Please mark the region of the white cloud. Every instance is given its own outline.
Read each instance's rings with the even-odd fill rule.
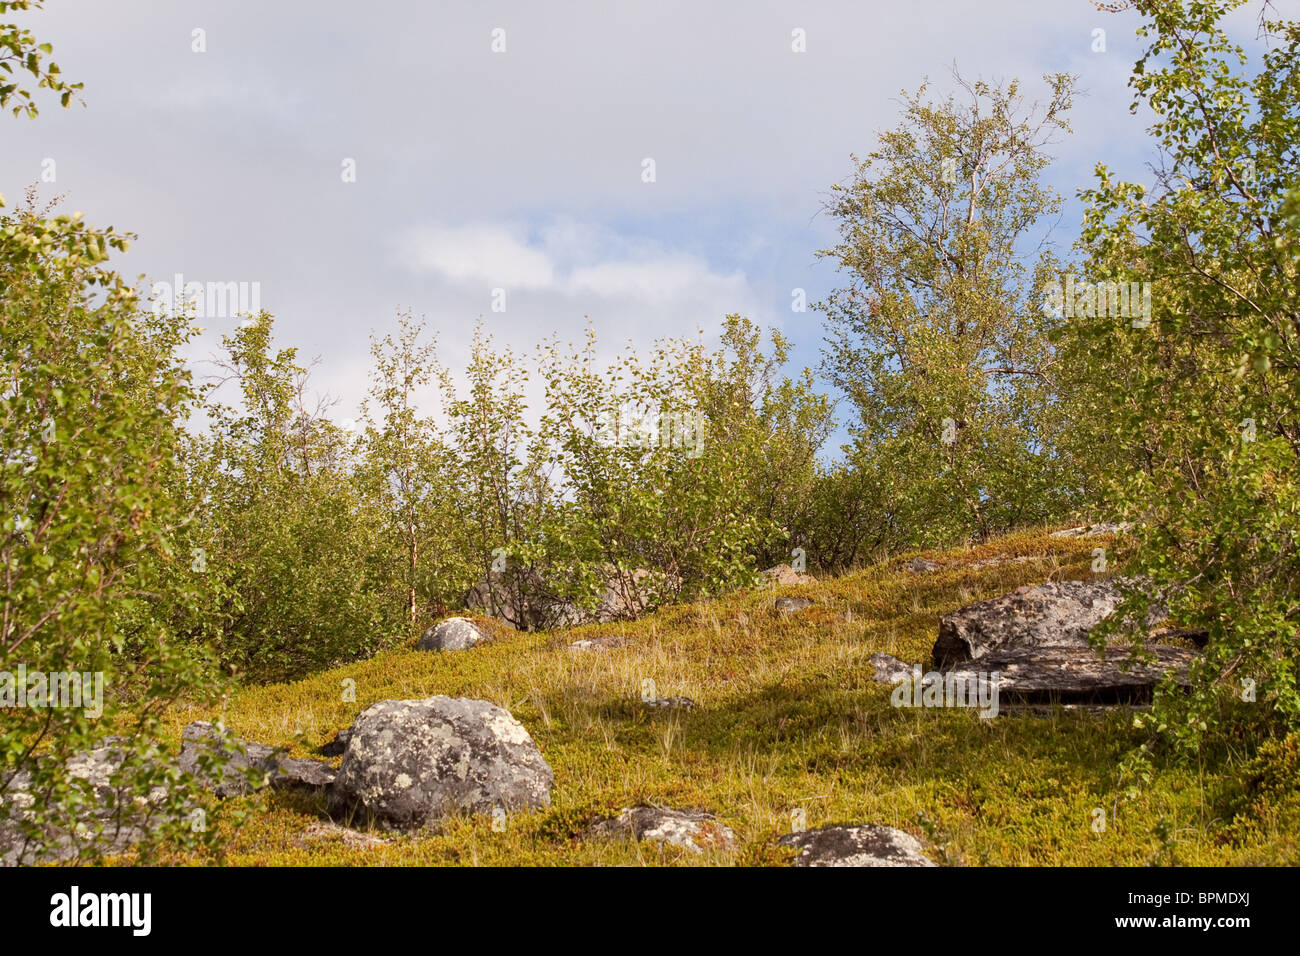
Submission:
[[[624,299],[647,304],[715,298],[719,293],[740,294],[746,290],[746,278],[742,270],[725,274],[713,271],[702,258],[649,240],[625,237],[596,226],[559,218],[539,231],[531,241],[522,229],[500,224],[477,224],[428,228],[411,232],[402,242],[400,257],[407,268],[457,284],[483,284],[513,289],[551,292],[570,300],[593,296],[608,300]]]
[[[403,262],[415,271],[433,273],[455,282],[468,283],[480,282],[498,286],[534,289],[551,287],[554,282],[554,268],[547,254],[531,247],[509,227],[489,225],[442,227],[417,231],[407,237],[403,244]]]

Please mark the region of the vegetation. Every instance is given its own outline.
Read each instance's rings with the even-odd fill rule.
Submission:
[[[1108,712],[1042,707],[981,720],[973,710],[910,710],[890,706],[891,687],[874,682],[870,656],[878,651],[920,661],[930,652],[938,615],[1036,580],[1089,578],[1093,540],[1054,539],[1030,530],[973,548],[923,554],[946,564],[931,575],[898,570],[913,553],[814,585],[734,591],[724,597],[666,608],[632,623],[555,633],[520,633],[479,618],[499,639],[468,653],[433,654],[402,647],[292,683],[245,687],[221,711],[187,707],[172,714],[171,737],[188,721],[220,716],[241,736],[289,746],[294,756],[321,758],[316,751],[374,701],[442,694],[489,700],[509,709],[529,730],[556,773],[550,811],[512,815],[501,833],[487,814],[450,818],[439,831],[404,837],[375,831],[368,847],[327,826],[318,804],[286,794],[246,799],[247,823],[229,831],[229,862],[242,865],[776,865],[789,855],[772,844],[792,828],[792,811],[803,808],[808,827],[869,821],[902,828],[925,841],[935,862],[974,865],[1149,865],[1295,865],[1300,859],[1296,737],[1252,759],[1219,749],[1201,764],[1169,765],[1145,788],[1131,794],[1116,764],[1143,739],[1128,708]],[[698,857],[673,847],[577,840],[592,818],[641,803],[710,809],[740,837],[740,849]],[[690,711],[653,711],[640,703],[641,682],[648,677],[663,694],[690,696],[698,705]],[[623,647],[583,655],[568,650],[569,641],[611,632],[630,638]],[[773,597],[782,594],[808,595],[818,604],[799,616],[773,614]],[[344,680],[355,681],[356,701],[342,699]],[[1105,832],[1094,829],[1098,807],[1105,813]],[[977,561],[1032,558],[972,568]],[[198,862],[203,855],[183,854],[173,862]]]
[[[373,337],[370,392],[356,429],[334,423],[293,348],[276,346],[272,315],[250,315],[225,340],[225,380],[196,386],[181,356],[195,330],[187,315],[148,308],[109,263],[131,237],[35,205],[0,207],[0,570],[0,671],[103,673],[104,717],[75,708],[8,708],[0,732],[0,796],[19,767],[32,773],[25,832],[70,827],[93,860],[95,833],[74,830],[95,795],[65,762],[119,733],[113,828],[146,814],[164,822],[132,857],[213,860],[227,847],[234,862],[626,862],[648,851],[573,844],[577,828],[594,813],[648,800],[712,807],[750,838],[729,862],[775,862],[770,837],[802,806],[810,823],[872,819],[925,834],[945,861],[975,863],[1295,862],[1300,584],[1300,313],[1295,296],[1300,235],[1300,23],[1263,19],[1270,50],[1254,73],[1221,24],[1245,0],[1134,0],[1149,46],[1131,75],[1136,105],[1150,108],[1162,165],[1150,191],[1098,168],[1074,262],[1056,258],[1040,231],[1061,200],[1039,182],[1075,94],[1072,76],[1046,76],[1047,101],[1026,106],[1020,85],[954,79],[962,95],[935,102],[923,84],[828,206],[841,240],[827,251],[846,283],[822,304],[830,332],[820,370],[846,402],[851,439],[838,458],[829,447],[835,403],[810,369],[789,370],[790,341],[730,314],[717,341],[666,338],[602,362],[595,338],[515,352],[477,328],[465,369],[447,369],[420,321],[402,313],[393,334]],[[493,699],[522,718],[557,771],[556,807],[491,834],[482,820],[452,820],[441,834],[371,849],[299,845],[320,809],[283,796],[210,802],[195,782],[151,759],[191,718],[220,717],[245,736],[310,754],[371,701],[443,693]],[[896,711],[866,659],[877,650],[924,661],[939,613],[1033,580],[1085,576],[1094,543],[1045,538],[1044,530],[1075,518],[1126,518],[1132,532],[1107,546],[1167,602],[1172,622],[1210,635],[1189,691],[1166,686],[1149,713],[1053,711],[981,721],[972,714]],[[78,95],[30,31],[0,22],[0,107],[35,117],[42,89],[66,106]],[[469,654],[433,656],[410,649],[419,630],[448,613],[469,611],[504,638]],[[777,618],[761,570],[788,561],[824,576],[805,616]],[[630,644],[601,654],[573,655],[562,626],[598,611]],[[636,701],[642,679],[701,702],[693,712],[652,715]],[[951,547],[956,566],[922,577],[898,572],[899,554]],[[1029,557],[1025,562],[966,568],[979,556]],[[1055,283],[1072,271],[1088,295],[1062,294]],[[40,0],[0,1],[0,14],[41,7]],[[1141,597],[1116,618],[1116,628],[1147,610]]]

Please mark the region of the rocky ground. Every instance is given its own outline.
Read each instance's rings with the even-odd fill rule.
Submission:
[[[1091,571],[1093,550],[1114,528],[1018,535],[979,549],[913,556],[822,582],[784,566],[764,575],[764,586],[710,602],[665,609],[635,622],[526,634],[485,616],[434,621],[410,647],[287,685],[246,689],[220,713],[176,711],[177,749],[158,756],[202,777],[204,750],[235,755],[205,786],[249,817],[230,829],[230,862],[241,864],[366,863],[631,864],[769,863],[800,866],[914,866],[992,863],[1278,862],[1296,859],[1296,818],[1242,786],[1248,767],[1166,769],[1142,792],[1118,778],[1117,759],[1137,742],[1131,718],[1160,680],[1180,681],[1201,636],[1166,626],[1159,603],[1124,639],[1100,650],[1088,639],[1138,581]],[[998,673],[996,711],[949,699],[953,687],[973,688]],[[113,750],[108,747],[81,760],[90,778],[112,773]],[[47,844],[22,859],[68,859],[67,842],[50,833]],[[0,854],[12,864],[21,856],[0,829]],[[112,845],[129,857],[133,834],[126,831]],[[1144,651],[1144,663],[1129,662],[1134,645]],[[9,798],[22,801],[21,779]]]

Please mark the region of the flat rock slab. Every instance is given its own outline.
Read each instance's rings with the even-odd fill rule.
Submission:
[[[624,646],[629,643],[629,639],[623,636],[613,635],[577,640],[568,645],[569,650],[576,653],[612,649]]]
[[[774,603],[774,610],[783,615],[793,614],[806,609],[814,605],[814,602],[810,599],[798,597],[782,597],[776,599]]]
[[[934,863],[924,856],[922,845],[907,833],[890,827],[871,825],[851,826],[833,826],[787,834],[778,841],[781,845],[796,847],[800,852],[792,865],[798,867],[934,867]]]
[[[977,661],[945,671],[945,679],[971,680],[995,673],[999,675],[997,688],[999,701],[1008,703],[1137,704],[1149,702],[1156,686],[1170,673],[1180,684],[1187,684],[1187,666],[1198,656],[1195,650],[1163,645],[1148,645],[1142,651],[1154,657],[1154,662],[1129,665],[1130,648],[1108,648],[1104,656],[1093,650],[1058,647],[1001,650],[984,655]]]
[[[435,651],[465,650],[489,641],[490,637],[480,626],[468,618],[460,617],[452,617],[437,623],[426,630],[417,643],[417,649]]]
[[[283,749],[244,741],[220,730],[208,721],[198,721],[184,727],[182,748],[178,760],[179,769],[195,776],[219,797],[237,796],[267,786],[277,789],[322,790],[333,784],[335,772],[323,762],[286,757]],[[218,755],[224,753],[226,760],[219,778],[204,771],[199,765],[204,753]]]
[[[659,843],[683,848],[693,853],[701,853],[708,849],[734,850],[737,842],[733,831],[717,821],[711,813],[701,810],[677,810],[646,806],[622,809],[618,817],[596,821],[587,832],[588,838],[603,839],[629,839]]]
[[[489,813],[498,808],[509,811],[549,807],[553,773],[525,728],[504,709],[487,701],[439,696],[421,700],[387,700],[369,707],[355,720],[331,794],[331,804],[336,808],[367,813],[382,824],[397,829],[417,829],[454,812]]]
[[[932,651],[936,666],[949,667],[970,660],[978,660],[994,650],[1057,647],[1089,649],[1088,634],[1112,613],[1124,598],[1119,585],[1115,580],[1050,582],[1022,587],[1004,596],[966,606],[941,618],[938,636]],[[1162,609],[1153,609],[1153,615],[1163,616]]]

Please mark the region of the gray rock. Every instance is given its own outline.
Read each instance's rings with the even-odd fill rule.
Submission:
[[[1167,674],[1185,685],[1188,667],[1197,651],[1152,642],[1178,636],[1195,642],[1201,632],[1151,628],[1168,613],[1162,602],[1152,601],[1142,635],[1147,662],[1134,662],[1130,645],[1114,645],[1100,652],[1089,645],[1089,632],[1114,612],[1125,596],[1121,588],[1142,586],[1137,581],[1118,579],[1087,582],[1067,581],[1028,586],[992,600],[970,605],[942,618],[933,654],[936,663],[956,685],[995,675],[998,702],[1033,704],[1037,703],[1140,704],[1150,700],[1154,689]]]
[[[277,789],[322,790],[333,783],[334,771],[322,762],[287,757],[283,748],[274,748],[264,744],[247,742],[222,731],[208,721],[197,721],[184,728],[182,748],[177,763],[182,771],[192,774],[219,797],[237,796],[267,786]],[[224,751],[226,760],[219,778],[210,775],[199,764],[204,753],[216,755]]]
[[[779,614],[787,615],[799,612],[809,607],[813,606],[814,602],[810,599],[798,597],[783,597],[775,599],[774,608]]]
[[[926,573],[936,571],[941,569],[944,565],[921,557],[917,557],[903,565],[903,570],[915,573]]]
[[[815,584],[817,580],[814,576],[794,569],[791,565],[785,563],[764,570],[760,573],[771,582],[780,586],[811,584]]]
[[[517,629],[532,631],[574,627],[586,624],[636,619],[659,604],[664,596],[680,590],[680,580],[660,572],[640,568],[629,571],[606,567],[603,572],[603,585],[593,607],[587,607],[564,596],[565,589],[546,579],[537,571],[510,560],[504,571],[491,573],[466,594],[466,605],[508,623]]]
[[[779,839],[780,844],[797,848],[800,852],[793,865],[799,867],[929,867],[936,865],[924,856],[922,845],[908,834],[893,828],[874,825],[864,825],[855,827],[833,826],[788,834]]]
[[[385,825],[399,829],[416,829],[453,812],[489,813],[497,807],[509,811],[549,807],[553,773],[527,731],[507,711],[487,701],[439,696],[421,700],[386,700],[367,708],[356,720],[330,797],[334,808],[366,813]]]
[[[708,849],[732,850],[736,847],[734,831],[717,821],[712,814],[702,810],[678,810],[647,806],[622,809],[618,817],[599,820],[587,832],[587,837],[595,839],[630,839],[664,844],[683,848],[692,853],[701,853]]]
[[[490,637],[472,620],[462,617],[452,617],[439,622],[426,630],[417,643],[417,649],[435,651],[465,650],[489,641]]]
[[[1001,597],[967,606],[942,617],[933,655],[937,666],[945,667],[969,660],[977,660],[994,650],[1057,647],[1089,648],[1088,634],[1118,606],[1123,596],[1116,580],[1050,582],[1022,587]],[[1153,608],[1148,627],[1164,616],[1164,608]]]
[[[469,590],[465,598],[466,606],[503,621],[519,630],[530,631],[576,626],[584,622],[585,615],[571,602],[564,600],[536,570],[510,560],[503,571],[493,572]]]
[[[611,649],[624,646],[629,642],[627,636],[613,635],[577,640],[568,645],[569,650],[576,653]]]
[[[880,683],[895,685],[912,676],[912,665],[906,663],[893,656],[883,653],[872,654],[869,660],[876,669],[872,679]]]
[[[1106,535],[1114,535],[1128,530],[1133,526],[1128,522],[1104,522],[1094,525],[1085,525],[1064,529],[1052,533],[1048,536],[1054,538],[1087,538]]]
[[[957,666],[945,672],[945,679],[973,680],[981,675],[999,674],[997,690],[1000,704],[1068,703],[1073,704],[1141,704],[1150,701],[1155,688],[1168,673],[1182,685],[1188,684],[1188,667],[1198,654],[1190,649],[1152,644],[1143,650],[1155,658],[1149,663],[1130,663],[1130,648],[1109,648],[1103,655],[1092,650],[1063,647],[1045,647],[992,651],[971,664]]]
[[[121,739],[109,737],[104,745],[68,758],[65,765],[67,775],[84,781],[90,790],[88,811],[84,819],[43,826],[40,840],[29,840],[19,824],[30,820],[29,809],[38,797],[30,792],[33,774],[26,770],[12,772],[5,778],[0,813],[0,866],[27,865],[75,860],[83,848],[92,846],[105,854],[122,853],[149,835],[147,827],[150,823],[161,823],[164,819],[149,807],[166,797],[167,790],[161,786],[154,787],[147,796],[137,797],[134,805],[118,806],[117,789],[113,777],[121,769],[126,756]],[[167,758],[160,754],[155,759],[162,763]]]

